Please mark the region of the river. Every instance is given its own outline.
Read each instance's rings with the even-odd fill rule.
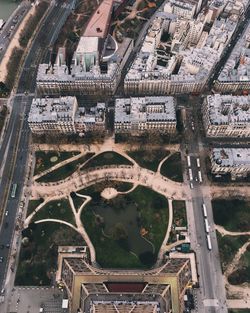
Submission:
[[[19,3],[19,1],[5,0],[0,0],[0,19],[4,19],[6,21],[8,18],[12,13],[18,5]]]

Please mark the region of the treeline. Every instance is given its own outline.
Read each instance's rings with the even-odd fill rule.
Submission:
[[[49,5],[49,3],[47,2],[40,2],[36,7],[34,15],[31,15],[26,24],[24,29],[22,31],[19,38],[19,43],[21,47],[26,47],[33,33],[42,17],[47,9]]]
[[[6,87],[9,91],[12,90],[17,74],[22,56],[23,56],[24,50],[19,48],[14,48],[8,62],[7,67],[7,75],[5,81],[5,85]]]

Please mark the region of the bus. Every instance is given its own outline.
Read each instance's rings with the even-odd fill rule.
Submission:
[[[212,248],[210,235],[207,235],[206,237],[207,241],[207,246],[209,251],[210,250],[211,252]]]
[[[205,217],[204,221],[205,225],[205,230],[208,235],[209,232],[209,226],[208,221]]]
[[[193,179],[192,171],[193,170],[189,169],[189,178],[191,182]]]
[[[197,167],[200,168],[200,159],[198,158],[196,159],[197,163]]]
[[[206,205],[204,203],[202,204],[203,214],[204,218],[207,218],[207,212]]]
[[[191,161],[190,156],[187,156],[187,159],[188,167],[191,167]]]
[[[198,175],[200,183],[202,182],[202,177],[200,169],[198,172]]]
[[[12,186],[11,197],[11,198],[15,198],[16,195],[17,185],[15,182]]]

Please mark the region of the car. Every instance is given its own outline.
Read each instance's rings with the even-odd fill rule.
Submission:
[[[5,216],[8,216],[9,213],[7,209],[5,212]]]
[[[4,259],[1,255],[0,259],[0,263],[2,263]]]
[[[6,248],[10,248],[10,244],[6,244]]]

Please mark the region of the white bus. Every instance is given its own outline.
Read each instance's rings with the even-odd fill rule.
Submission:
[[[193,179],[192,171],[193,170],[189,169],[189,178],[191,182]]]
[[[198,172],[198,175],[200,183],[202,182],[202,177],[200,169]]]
[[[200,168],[200,159],[198,158],[196,159],[197,163],[197,167]]]
[[[191,161],[190,156],[187,156],[187,159],[188,167],[191,167]]]
[[[204,221],[205,225],[205,230],[208,235],[209,232],[209,226],[208,221],[205,217]]]
[[[202,206],[203,210],[203,214],[204,218],[207,218],[207,211],[206,206],[203,202]]]
[[[212,250],[211,240],[210,235],[208,235],[206,236],[207,242],[207,246],[210,251]]]

